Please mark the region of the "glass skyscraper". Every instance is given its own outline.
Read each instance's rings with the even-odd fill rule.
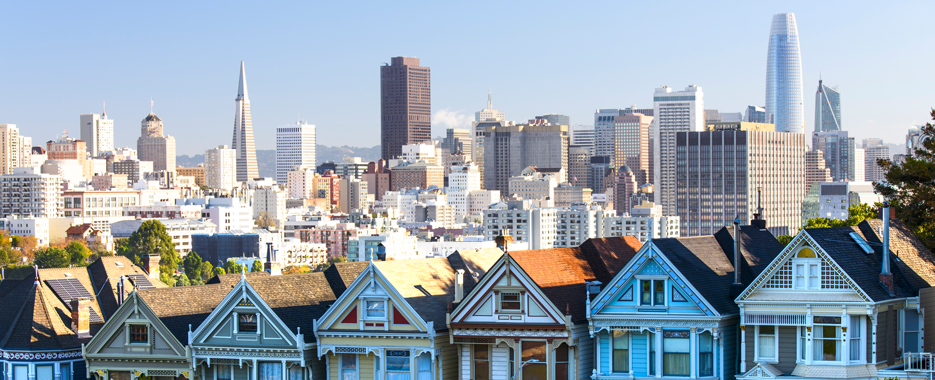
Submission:
[[[833,88],[823,84],[822,80],[819,80],[819,85],[816,93],[815,116],[814,132],[835,131],[841,131],[841,114],[840,93],[836,87]]]
[[[776,132],[791,132],[804,133],[804,100],[800,49],[797,28],[794,14],[790,13],[774,14],[770,33],[767,66],[766,95],[766,106],[767,122],[774,123]]]

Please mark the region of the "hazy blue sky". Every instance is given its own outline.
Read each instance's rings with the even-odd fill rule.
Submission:
[[[925,123],[935,102],[933,2],[660,2],[588,1],[486,2],[299,2],[279,5],[268,2],[116,2],[112,3],[4,1],[0,6],[4,26],[0,38],[0,123],[14,123],[38,145],[68,129],[72,136],[79,135],[79,113],[99,112],[106,99],[108,115],[114,120],[117,145],[135,147],[141,120],[148,114],[151,96],[155,101],[155,113],[164,120],[166,133],[176,136],[179,154],[197,154],[214,145],[231,143],[239,61],[245,60],[257,149],[274,149],[274,127],[302,119],[318,126],[319,144],[363,146],[379,145],[379,66],[395,55],[415,56],[432,69],[433,136],[441,135],[446,127],[468,127],[474,112],[484,107],[488,89],[493,90],[494,104],[511,120],[522,121],[544,113],[570,114],[573,124],[592,124],[595,108],[649,107],[653,89],[664,84],[682,90],[688,83],[703,86],[706,107],[737,113],[750,104],[763,105],[768,34],[773,13],[795,12],[801,41],[806,107],[806,131],[813,131],[814,94],[819,76],[842,91],[842,125],[859,139],[879,136],[889,143],[901,142],[909,125]]]

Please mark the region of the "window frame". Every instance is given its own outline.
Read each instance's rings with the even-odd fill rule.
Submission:
[[[613,330],[610,334],[610,363],[611,373],[628,373],[632,372],[632,337],[629,331],[623,330]],[[615,359],[615,351],[619,350],[615,346],[615,340],[621,338],[614,336],[614,333],[620,332],[622,337],[626,337],[627,341],[627,348],[622,350],[626,350],[626,371],[616,371],[615,368],[616,363]]]
[[[499,291],[497,295],[496,294],[498,305],[498,313],[522,313],[524,309],[524,292],[517,290],[515,291]],[[519,308],[514,309],[512,308],[508,309],[504,309],[503,304],[504,302],[517,303]],[[508,294],[511,295],[515,294],[517,297],[517,301],[504,301],[503,297]]]
[[[369,297],[361,298],[361,309],[363,311],[359,317],[361,320],[368,321],[378,321],[389,322],[389,305],[388,298],[382,297],[377,298]],[[368,306],[370,302],[377,302],[382,303],[383,317],[370,316]]]
[[[865,319],[858,315],[849,315],[848,318],[848,349],[848,358],[845,360],[850,364],[863,364],[866,360],[865,352],[866,348],[865,339],[866,332],[864,327]],[[855,352],[853,351],[854,342],[856,342],[858,359],[851,359]],[[854,324],[856,318],[856,326]]]
[[[413,354],[412,350],[400,348],[401,349],[392,349],[388,348],[384,350],[383,370],[384,374],[384,379],[389,379],[391,373],[400,374],[404,374],[408,376],[409,380],[413,380]],[[393,371],[389,370],[391,358],[406,358],[407,368],[405,371]],[[392,351],[402,352],[404,351],[408,354],[405,356],[390,356],[388,353]]]
[[[491,377],[491,357],[492,345],[488,344],[472,344],[471,347],[471,371],[472,379],[489,380]],[[476,365],[478,361],[482,361],[486,363],[486,377],[482,378],[477,376],[477,367]],[[477,360],[476,355],[476,351],[478,346],[484,346],[487,350],[487,355],[486,359]]]
[[[715,353],[717,350],[716,341],[711,331],[702,331],[696,333],[696,344],[697,348],[695,353],[696,357],[696,369],[697,377],[712,377],[717,375],[717,362],[715,359]],[[711,358],[711,375],[703,375],[702,370],[703,362],[701,358],[701,354],[704,353],[701,348],[702,344],[702,338],[706,333],[710,340]]]
[[[754,355],[755,361],[763,361],[769,363],[778,363],[778,356],[779,326],[773,325],[757,325],[755,329],[755,351]],[[765,357],[761,356],[760,348],[761,344],[760,341],[761,333],[760,331],[762,326],[768,326],[773,327],[773,333],[770,335],[773,337],[773,349],[776,356],[774,357]],[[762,334],[765,335],[769,335],[771,334]]]
[[[260,314],[255,311],[253,312],[235,312],[236,333],[241,334],[260,334],[260,329],[261,321]],[[241,323],[240,319],[242,315],[254,315],[256,320],[253,322],[255,326],[254,331],[244,331],[241,327]]]
[[[811,362],[814,364],[845,364],[849,361],[849,357],[845,358],[843,352],[844,346],[843,317],[841,323],[836,324],[828,323],[815,323],[813,319],[823,317],[821,316],[813,316],[812,332],[811,336],[812,352],[812,358]],[[823,341],[837,341],[837,355],[840,355],[840,359],[836,360],[824,360],[822,355],[822,359],[816,359],[819,354],[818,345]],[[832,339],[824,337],[818,337],[818,331],[825,327],[831,327],[836,329],[836,337]],[[832,316],[832,318],[840,318],[840,316]]]
[[[668,306],[669,292],[668,276],[636,276],[639,288],[638,306],[644,308],[665,308]],[[646,305],[643,301],[643,282],[650,282],[650,287],[649,291],[650,295],[650,303]],[[661,283],[662,291],[662,303],[657,302],[657,289],[659,283]]]
[[[348,371],[344,368],[346,359],[349,357],[354,357],[354,367],[353,372],[356,374],[355,379],[359,380],[360,376],[359,355],[355,354],[343,353],[339,358],[339,380],[345,380],[345,372]]]
[[[233,366],[229,364],[218,364],[214,365],[215,369],[215,379],[220,380],[233,380]],[[221,377],[220,374],[222,369],[226,369],[227,377]]]
[[[126,337],[127,335],[126,343],[127,345],[142,346],[149,346],[152,336],[150,332],[150,328],[151,326],[147,323],[126,323]],[[133,330],[134,327],[141,327],[145,329],[144,333],[146,336],[146,341],[134,341],[133,336],[141,333],[134,333]]]

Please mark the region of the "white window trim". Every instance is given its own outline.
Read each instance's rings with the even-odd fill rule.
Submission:
[[[796,329],[796,344],[797,348],[796,353],[796,360],[795,360],[797,364],[802,364],[808,362],[808,352],[806,347],[809,343],[809,339],[807,330],[807,326],[798,326]],[[802,340],[804,334],[804,343]]]
[[[362,310],[360,317],[360,321],[376,321],[389,322],[389,316],[390,312],[389,307],[388,297],[361,297],[360,299],[361,303],[360,310]],[[367,302],[383,302],[384,315],[382,318],[378,317],[372,317],[368,316],[367,309]]]
[[[385,348],[383,351],[383,360],[381,361],[382,371],[383,376],[382,379],[386,379],[387,375],[390,371],[387,370],[388,366],[388,362],[389,356],[387,356],[386,351],[409,351],[409,372],[410,380],[414,380],[414,376],[418,376],[418,369],[416,366],[414,369],[414,365],[418,365],[418,361],[414,359],[418,357],[418,356],[413,357],[414,351],[412,348],[402,347],[398,347],[394,348]],[[405,372],[399,371],[391,371],[397,373],[403,373]],[[487,352],[490,354],[490,351]],[[473,358],[473,351],[472,356]]]
[[[627,372],[616,372],[613,370],[614,366],[614,340],[613,331],[609,334],[610,342],[609,348],[610,368],[609,366],[611,374],[622,373],[633,373],[633,368],[632,364],[633,350],[632,346],[633,334],[629,331],[623,331],[625,335],[628,335],[628,365],[627,368],[631,369]],[[569,355],[571,355],[571,351],[569,349]],[[571,360],[569,360],[570,365]],[[647,345],[648,348],[648,342]]]
[[[820,257],[812,258],[802,258],[792,257],[793,285],[792,290],[807,290],[811,291],[816,290],[821,290],[822,277],[822,261]],[[818,284],[817,288],[810,286],[809,281],[810,277],[809,274],[809,270],[812,265],[817,266],[818,280]],[[799,265],[804,265],[804,288],[796,287],[796,281],[798,278]]]
[[[764,361],[771,364],[775,364],[778,363],[778,358],[779,352],[778,348],[779,336],[779,326],[774,326],[774,351],[777,357],[771,358],[760,357],[760,325],[757,325],[755,331],[755,338],[754,355],[755,361]],[[795,337],[798,339],[798,336]]]
[[[858,344],[859,358],[858,360],[851,360],[850,355],[852,352],[848,346],[848,357],[845,361],[850,364],[861,364],[866,363],[866,342],[867,337],[866,328],[867,318],[858,318],[858,326],[850,325],[850,321],[851,315],[848,315],[848,339],[847,344],[850,345],[853,340],[853,331],[855,330],[860,331],[858,339],[860,340],[860,344]],[[862,315],[857,317],[863,317]]]
[[[124,327],[126,336],[125,341],[125,345],[130,346],[141,347],[150,346],[153,340],[152,327],[148,321],[127,321]],[[131,342],[131,326],[135,325],[137,326],[141,325],[146,326],[147,330],[147,342]]]
[[[637,291],[635,295],[637,302],[637,306],[643,308],[667,308],[670,295],[670,291],[668,283],[669,277],[664,275],[645,275],[641,276],[634,276],[637,280]],[[651,296],[651,302],[654,304],[646,305],[642,304],[642,281],[646,280],[663,281],[663,289],[664,295],[662,305],[654,303],[655,297]],[[654,287],[651,286],[651,294],[655,292]]]
[[[845,347],[845,343],[843,337],[844,333],[842,329],[843,325],[843,319],[841,325],[825,324],[812,324],[812,333],[810,343],[813,346],[811,364],[845,364],[849,362],[849,357],[845,358],[843,351]],[[816,353],[814,347],[818,340],[829,340],[827,339],[817,337],[817,329],[826,326],[837,328],[841,336],[835,339],[840,342],[839,349],[841,351],[841,360],[836,361],[832,361],[813,359]]]
[[[498,313],[514,314],[518,314],[522,313],[527,309],[523,306],[526,306],[526,295],[524,291],[518,290],[514,291],[510,290],[506,291],[501,290],[496,294],[497,308]],[[502,298],[505,293],[514,293],[519,296],[518,300],[520,305],[519,310],[504,310],[502,306]]]
[[[344,375],[343,362],[346,354],[341,354],[339,357],[339,366],[338,370],[339,374],[339,379],[344,379]],[[358,380],[360,379],[360,372],[359,355],[355,354],[348,354],[353,355],[355,362],[355,371],[357,375],[356,378]]]

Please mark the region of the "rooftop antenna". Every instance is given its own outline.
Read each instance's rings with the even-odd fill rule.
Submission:
[[[154,103],[152,96],[151,99],[151,114],[153,113]]]
[[[762,187],[757,187],[757,212],[755,216],[755,220],[760,220],[762,216],[763,210],[761,206],[761,201]]]

